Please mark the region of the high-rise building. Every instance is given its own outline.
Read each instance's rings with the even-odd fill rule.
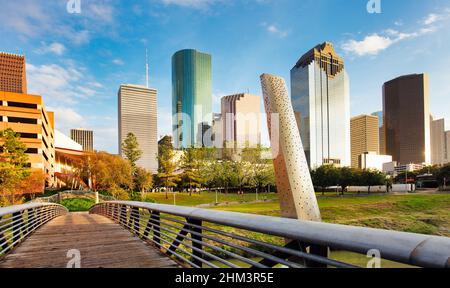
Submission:
[[[385,140],[383,124],[384,120],[383,112],[381,111],[376,112],[372,113],[373,116],[377,116],[379,120],[379,154],[383,155],[386,154],[385,147]]]
[[[27,94],[26,69],[26,63],[25,56],[1,52],[0,53],[0,91]]]
[[[445,134],[445,155],[446,155],[445,159],[445,163],[450,163],[450,131],[446,131]]]
[[[393,156],[393,160],[402,165],[411,163],[420,164],[424,163],[431,164],[430,137],[429,87],[428,77],[427,74],[415,74],[400,77],[387,82],[383,86],[383,103],[384,125],[384,131],[386,147],[386,154]]]
[[[94,150],[94,134],[92,130],[89,130],[81,128],[79,129],[71,129],[70,133],[71,137],[72,141],[73,140],[82,146],[83,151],[89,152],[93,152]]]
[[[214,113],[213,116],[212,131],[212,135],[213,147],[220,148],[224,147],[223,146],[223,127],[222,114],[218,113]]]
[[[362,168],[360,164],[359,158],[362,154],[370,152],[377,154],[379,154],[379,121],[377,116],[367,115],[362,115],[351,118],[351,166],[354,168]]]
[[[157,108],[157,90],[143,86],[133,85],[121,85],[118,94],[118,98],[119,150],[119,154],[124,157],[121,146],[129,133],[133,133],[137,138],[139,144],[139,148],[143,153],[141,158],[137,163],[137,165],[153,173],[157,173],[158,169],[158,162],[157,158],[158,152]]]
[[[41,96],[32,95],[0,91],[0,131],[10,128],[20,134],[21,141],[28,147],[26,153],[29,158],[29,166],[35,171],[41,170],[46,176],[46,187],[52,187],[55,181],[54,166],[55,159],[54,112],[48,112],[45,107]]]
[[[240,149],[245,148],[248,144],[248,147],[255,147],[261,143],[260,121],[261,117],[260,109],[261,105],[261,100],[259,96],[243,93],[234,95],[226,96],[221,99],[221,110],[223,122],[223,132],[224,142],[233,146],[228,148]]]
[[[172,58],[172,91],[173,131],[174,145],[176,149],[192,146],[200,147],[205,146],[204,137],[205,127],[211,127],[212,117],[212,70],[211,55],[190,49],[177,51]]]
[[[446,142],[445,135],[445,120],[443,119],[434,120],[432,116],[430,120],[431,122],[431,165],[441,165],[445,163],[445,140]]]
[[[292,102],[308,162],[312,169],[327,164],[332,164],[340,166],[350,166],[351,162],[350,133],[350,122],[349,79],[344,67],[344,61],[335,51],[331,43],[326,42],[315,47],[301,57],[291,72],[291,78]]]

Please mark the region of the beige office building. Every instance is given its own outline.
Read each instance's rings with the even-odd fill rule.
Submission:
[[[445,159],[445,163],[450,163],[450,131],[446,131],[445,134],[445,155],[446,155]]]
[[[93,152],[94,150],[94,134],[92,130],[90,130],[79,128],[81,129],[73,129],[70,131],[71,139],[81,145],[82,145],[82,150],[88,152]]]
[[[227,146],[225,147],[233,148],[228,145],[232,145],[235,148],[245,148],[247,144],[251,147],[255,147],[261,143],[261,114],[260,110],[261,100],[259,96],[244,93],[222,97],[221,102],[222,122],[223,130],[223,139]]]
[[[351,164],[353,168],[362,168],[360,164],[359,158],[362,154],[370,152],[374,153],[379,154],[379,120],[377,116],[369,115],[362,115],[351,118]]]
[[[393,161],[398,162],[400,166],[411,163],[420,164],[431,164],[430,123],[429,100],[429,82],[427,74],[415,74],[400,77],[387,82],[383,86],[383,102],[384,128],[386,155],[393,155]]]
[[[434,120],[432,116],[430,120],[431,122],[431,165],[443,165],[445,162],[445,141],[446,143],[445,134],[445,120],[443,119]]]
[[[158,162],[157,158],[158,152],[157,108],[157,90],[143,86],[135,85],[121,85],[119,89],[118,96],[119,150],[119,154],[124,157],[121,147],[128,134],[133,133],[137,138],[139,143],[139,147],[143,154],[137,165],[153,173],[157,173],[158,169]]]

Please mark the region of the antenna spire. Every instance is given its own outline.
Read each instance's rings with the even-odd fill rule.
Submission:
[[[146,87],[149,88],[149,71],[148,56],[148,50],[146,47]]]

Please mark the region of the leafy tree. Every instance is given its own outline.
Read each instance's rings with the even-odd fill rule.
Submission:
[[[274,177],[273,161],[263,158],[263,153],[268,149],[264,149],[260,144],[255,148],[251,148],[247,147],[243,149],[241,156],[243,161],[246,161],[251,166],[249,170],[249,177],[248,182],[256,188],[256,192],[261,191],[263,187],[273,183],[275,175]]]
[[[27,149],[26,145],[20,141],[20,135],[9,128],[0,132],[0,143],[2,143],[0,147],[1,154],[0,155],[0,199],[6,205],[15,203],[16,194],[18,187],[23,180],[30,176],[31,169],[27,166],[28,161],[28,157],[25,153]]]
[[[450,184],[450,164],[444,165],[446,166],[441,167],[437,173],[437,179],[441,186],[449,186]]]
[[[177,168],[176,164],[174,162],[174,152],[171,137],[169,136],[165,136],[159,141],[158,154],[159,169],[158,170],[157,179],[160,186],[166,188],[166,200],[168,197],[167,192],[167,188],[177,187],[177,182],[180,178],[179,175],[176,175],[175,172]]]
[[[356,179],[358,171],[349,167],[344,167],[339,169],[338,168],[339,178],[339,185],[341,186],[342,194],[343,195],[347,188],[350,186],[355,184]]]
[[[322,190],[323,195],[327,187],[333,186],[338,184],[340,179],[339,174],[339,172],[337,168],[331,165],[323,165],[316,169],[311,172],[312,179],[315,187],[320,187]]]
[[[122,144],[122,149],[123,153],[125,156],[130,162],[134,170],[136,167],[136,163],[142,156],[143,152],[139,149],[139,145],[138,141],[136,137],[133,133],[128,133],[128,134],[126,138]]]
[[[142,196],[143,196],[145,191],[151,188],[152,188],[153,182],[153,177],[152,173],[151,173],[145,169],[140,167],[137,167],[134,174],[134,180],[135,188],[139,190],[140,191]]]
[[[368,191],[369,194],[371,192],[371,188],[372,186],[381,185],[385,185],[386,181],[386,176],[381,172],[376,170],[372,170],[366,169],[361,171],[361,181],[366,184],[363,185],[369,186]]]
[[[184,171],[181,181],[185,183],[188,182],[189,194],[192,195],[192,191],[193,187],[201,187],[202,180],[199,167],[201,166],[201,160],[202,150],[192,147],[188,147],[190,148],[185,149],[184,153],[181,159],[181,167]]]

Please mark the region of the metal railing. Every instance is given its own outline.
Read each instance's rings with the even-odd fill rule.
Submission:
[[[55,218],[68,212],[66,208],[60,205],[51,203],[32,203],[28,204],[0,208],[0,257],[5,255],[12,250],[40,227]]]
[[[354,252],[366,256],[369,251],[379,251],[380,258],[414,266],[446,268],[450,268],[450,238],[384,230],[296,220],[291,219],[186,207],[135,202],[113,201],[98,204],[91,208],[90,213],[103,215],[115,221],[139,237],[153,245],[184,266],[197,268],[284,267],[298,268],[305,267],[328,267],[351,268],[356,266],[330,259],[329,250]]]
[[[60,192],[48,197],[39,197],[34,199],[29,203],[60,203],[63,199],[80,198],[92,199],[96,200],[97,196],[99,201],[114,201],[115,199],[114,197],[100,194],[101,193],[96,193],[91,191],[73,190],[68,190],[66,191]]]

